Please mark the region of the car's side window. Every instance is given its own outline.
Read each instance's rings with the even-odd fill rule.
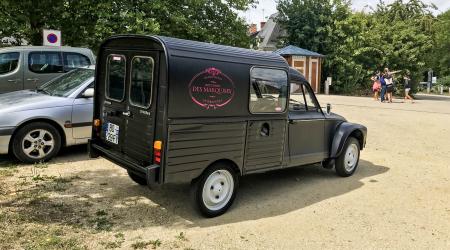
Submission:
[[[250,78],[250,92],[249,109],[251,113],[282,113],[286,110],[288,84],[286,71],[280,69],[266,68],[260,68],[256,67],[251,69]]]
[[[112,54],[107,57],[107,67],[106,90],[106,97],[113,100],[120,101],[124,100],[125,90],[125,80],[126,64],[126,60],[124,55],[118,55]]]
[[[30,52],[28,58],[28,66],[30,71],[36,73],[42,74],[47,73],[63,73],[63,66],[60,52],[49,52],[43,51],[41,52]]]
[[[19,52],[10,52],[8,53],[1,53],[0,56],[0,74],[6,74],[12,72],[18,67],[20,54]]]
[[[69,71],[76,68],[88,66],[91,64],[89,58],[84,55],[78,53],[72,52],[63,52],[64,65],[65,71]]]
[[[306,86],[304,82],[291,81],[290,88],[290,95],[289,110],[292,111],[310,111],[317,112],[319,109],[316,102],[315,101],[314,96],[310,89]]]

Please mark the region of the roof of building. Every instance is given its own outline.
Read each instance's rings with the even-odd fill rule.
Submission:
[[[321,57],[325,57],[324,55],[311,51],[295,46],[291,45],[289,45],[285,47],[272,52],[281,55],[291,55],[306,56]]]

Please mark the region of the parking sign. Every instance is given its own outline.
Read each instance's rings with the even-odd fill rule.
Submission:
[[[61,31],[57,30],[45,30],[44,28],[43,33],[43,45],[46,46],[61,46]]]

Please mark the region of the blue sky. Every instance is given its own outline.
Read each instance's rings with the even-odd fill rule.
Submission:
[[[265,18],[276,12],[276,0],[259,0],[259,3],[256,9],[251,9],[245,13],[241,13],[241,16],[249,23],[255,23],[259,24]],[[352,8],[356,10],[363,10],[367,5],[374,6],[380,1],[378,0],[352,0]],[[433,3],[437,6],[439,10],[435,12],[437,14],[443,11],[450,9],[450,0],[423,0],[424,2],[429,3]],[[392,0],[385,0],[386,4],[394,1]]]

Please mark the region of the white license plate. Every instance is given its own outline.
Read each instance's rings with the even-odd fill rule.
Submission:
[[[111,123],[107,123],[107,127],[105,132],[105,136],[107,141],[116,144],[118,144],[119,138],[119,126],[115,124]]]

